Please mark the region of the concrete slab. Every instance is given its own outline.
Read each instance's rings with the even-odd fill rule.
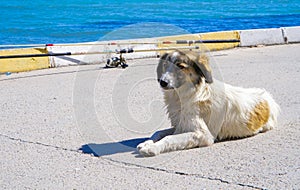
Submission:
[[[0,73],[9,72],[21,72],[34,70],[41,69],[45,69],[50,67],[49,58],[47,57],[30,57],[28,58],[16,58],[4,59],[0,59]],[[14,49],[0,50],[0,56],[25,55],[38,54],[46,54],[48,53],[46,49],[44,48],[20,48],[18,49]]]
[[[76,65],[91,64],[95,64],[106,63],[107,59],[114,57],[119,56],[119,54],[115,54],[116,50],[126,49],[131,48],[139,50],[143,50],[156,49],[157,38],[146,38],[144,39],[121,40],[109,41],[99,41],[86,43],[61,45],[47,46],[47,51],[55,53],[60,53],[71,52],[72,54],[84,52],[90,53],[93,52],[113,52],[111,53],[98,53],[81,55],[63,56],[56,56],[50,57],[50,63],[52,67],[56,67]],[[143,58],[156,57],[157,53],[154,51],[148,52],[141,52],[132,54],[130,53],[122,55],[127,59]]]
[[[300,27],[298,26],[296,27],[286,27],[282,28],[283,32],[285,38],[287,43],[296,43],[300,42]]]
[[[282,30],[279,28],[276,28],[272,29],[265,29],[245,30],[241,30],[240,33],[240,37],[241,43],[240,41],[240,46],[244,47],[247,46],[268,45],[280,44],[284,44],[285,42],[283,37]]]
[[[246,87],[259,87],[264,88],[273,94],[275,100],[280,104],[282,111],[277,129],[249,138],[218,143],[206,148],[200,148],[164,154],[151,158],[140,157],[135,150],[136,145],[147,138],[155,131],[169,126],[169,122],[166,118],[163,109],[162,94],[157,84],[155,70],[158,59],[142,59],[130,61],[128,69],[103,69],[101,65],[89,65],[48,69],[9,75],[0,75],[1,92],[0,101],[0,139],[2,143],[0,151],[0,189],[39,189],[43,188],[52,189],[156,189],[160,188],[171,189],[297,189],[300,179],[299,122],[299,99],[300,95],[299,78],[300,44],[293,44],[255,48],[241,48],[211,53],[214,76],[231,84]]]

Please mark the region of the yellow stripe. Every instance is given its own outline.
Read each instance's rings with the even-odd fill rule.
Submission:
[[[34,70],[48,68],[50,67],[49,57],[33,57],[31,58],[22,58],[4,59],[0,59],[0,73],[7,72],[18,72]],[[223,32],[204,33],[196,34],[191,34],[175,36],[163,37],[157,38],[158,42],[158,48],[167,48],[171,47],[174,48],[178,47],[187,46],[187,44],[162,44],[163,41],[189,40],[215,40],[240,39],[239,32],[237,31],[227,31]],[[0,55],[16,55],[31,54],[35,54],[48,53],[46,49],[42,48],[24,48],[21,49],[0,50]],[[229,43],[197,44],[191,44],[191,46],[199,46],[201,50],[208,50],[212,51],[233,48],[239,46],[239,42],[234,43]],[[164,53],[166,51],[160,51],[160,54]]]
[[[224,32],[217,32],[209,33],[199,34],[201,40],[225,40],[234,39],[238,40],[240,39],[239,32],[237,31],[226,31]],[[233,48],[239,46],[240,43],[238,42],[234,43],[221,43],[205,44],[206,47],[211,51],[221,50]]]
[[[30,58],[20,58],[4,59],[0,59],[0,71],[1,73],[6,72],[19,72],[35,70],[40,69],[48,68],[50,67],[49,58],[47,57],[34,57]],[[48,53],[47,49],[41,48],[23,48],[21,49],[16,49],[2,50],[0,51],[0,55],[4,56],[5,55],[15,55],[36,54],[41,54]]]

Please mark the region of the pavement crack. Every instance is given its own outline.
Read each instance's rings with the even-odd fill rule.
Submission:
[[[41,142],[37,142],[26,140],[20,139],[22,138],[17,138],[9,136],[4,134],[0,134],[0,136],[1,136],[8,139],[13,141],[17,141],[23,143],[38,145],[46,147],[54,148],[60,150],[68,151],[73,152],[81,153],[82,152],[76,149],[72,149],[61,147],[54,145],[46,144]]]
[[[217,181],[226,184],[235,185],[237,186],[246,187],[254,189],[262,190],[266,190],[266,188],[259,187],[254,185],[248,184],[239,183],[231,182],[227,180],[221,178],[211,177],[199,174],[193,174],[177,171],[154,167],[149,166],[145,166],[138,164],[131,163],[120,161],[105,157],[100,157],[103,159],[112,162],[120,164],[127,166],[132,166],[145,169],[153,170],[170,174],[172,174],[184,176],[191,176],[202,179],[207,180],[213,181]]]
[[[219,178],[211,177],[203,175],[197,174],[193,174],[177,171],[164,169],[162,168],[147,166],[145,166],[138,164],[131,163],[120,161],[113,159],[107,157],[99,156],[101,159],[120,164],[124,166],[132,166],[145,169],[151,170],[172,174],[184,176],[192,176],[194,177],[212,181],[218,181],[225,184],[235,185],[245,187],[262,190],[264,190],[267,188],[264,188],[248,184],[239,183],[231,182],[230,181]],[[26,140],[19,138],[12,137],[4,134],[0,134],[0,136],[8,139],[13,141],[17,141],[23,143],[31,144],[36,145],[53,148],[59,150],[74,152],[82,154],[82,151],[81,151],[77,149],[71,149],[43,143]]]

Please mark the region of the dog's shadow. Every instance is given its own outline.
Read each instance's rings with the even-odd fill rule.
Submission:
[[[113,142],[100,144],[91,143],[83,145],[81,147],[79,150],[86,154],[90,154],[97,157],[116,154],[120,153],[131,152],[133,153],[131,154],[138,154],[136,150],[137,145],[149,139],[150,138],[137,138],[135,139],[131,139],[117,142]]]

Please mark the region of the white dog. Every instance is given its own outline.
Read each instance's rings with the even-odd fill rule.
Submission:
[[[150,139],[138,145],[137,148],[141,155],[146,156],[154,156],[161,153],[192,148],[212,145],[215,141],[227,139],[240,138],[251,136],[260,132],[264,132],[275,127],[280,108],[269,93],[263,89],[253,88],[246,89],[229,85],[216,80],[212,78],[209,61],[206,55],[197,53],[192,51],[175,51],[163,55],[160,60],[157,69],[157,74],[160,85],[163,89],[165,102],[167,110],[172,126],[172,128],[156,132]]]

